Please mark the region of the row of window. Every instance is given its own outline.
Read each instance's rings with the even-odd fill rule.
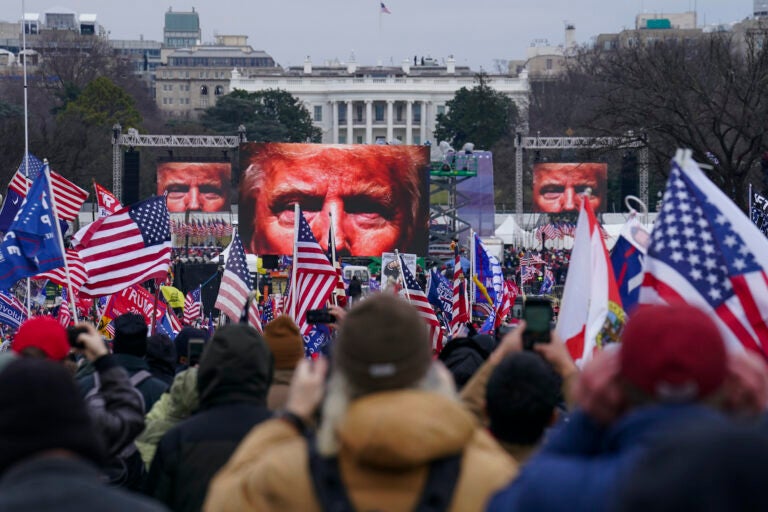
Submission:
[[[214,89],[214,95],[219,96],[224,94],[224,87],[220,85],[216,85]],[[200,95],[205,96],[209,95],[209,87],[205,85],[200,87]],[[190,84],[178,84],[179,91],[190,91]],[[164,91],[174,91],[174,84],[163,84],[162,89]]]
[[[176,104],[181,105],[190,105],[191,101],[189,97],[182,98],[178,98],[178,101],[174,101],[177,99],[171,98],[165,98],[165,96],[162,100],[163,105],[172,105]],[[198,106],[202,108],[206,108],[209,106],[209,102],[208,98],[200,98],[199,103],[198,101]]]
[[[373,106],[374,121],[385,121],[385,117],[386,105],[381,103],[375,103]],[[404,122],[406,117],[406,110],[404,105],[399,104],[394,106],[394,120],[397,122]],[[347,107],[346,103],[338,103],[338,111],[339,123],[343,123],[347,121]],[[421,104],[414,104],[412,108],[412,122],[417,124],[421,122]],[[316,105],[313,109],[313,120],[318,123],[323,121],[323,105]],[[359,103],[355,105],[355,122],[363,122],[364,118],[364,105]],[[437,115],[445,113],[445,105],[437,105]]]
[[[274,67],[274,62],[271,58],[259,57],[183,57],[173,57],[169,58],[169,66],[192,67],[225,67],[229,68],[236,67]]]

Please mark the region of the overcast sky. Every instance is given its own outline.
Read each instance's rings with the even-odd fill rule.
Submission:
[[[493,71],[495,59],[522,59],[533,40],[545,39],[555,46],[563,43],[565,22],[575,24],[577,42],[586,43],[599,34],[614,32],[633,27],[635,16],[641,12],[672,13],[697,10],[699,25],[739,21],[752,15],[753,0],[396,0],[383,1],[392,14],[380,14],[380,0],[177,0],[172,2],[160,0],[105,1],[101,0],[25,0],[25,11],[42,13],[56,7],[65,7],[79,13],[95,13],[112,38],[161,40],[165,13],[170,6],[176,11],[188,11],[194,8],[200,14],[203,42],[212,42],[215,34],[247,34],[250,46],[267,51],[281,66],[300,65],[308,54],[316,65],[335,58],[346,63],[353,51],[359,64],[365,65],[399,63],[405,58],[430,55],[441,60],[449,55],[454,55],[458,64]],[[21,16],[23,0],[3,0],[4,7],[0,14],[7,21],[17,21]],[[13,13],[13,3],[18,14]]]

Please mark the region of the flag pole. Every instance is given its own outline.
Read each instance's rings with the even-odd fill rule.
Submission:
[[[297,321],[296,314],[296,292],[297,288],[296,284],[297,272],[297,245],[298,241],[299,219],[301,211],[297,202],[294,206],[294,228],[293,251],[292,269],[291,278],[291,285],[293,288],[294,292],[290,293],[291,297],[291,315],[295,322]]]
[[[51,198],[51,206],[54,218],[52,220],[56,230],[58,243],[63,257],[65,270],[66,281],[70,303],[72,307],[72,313],[75,323],[79,322],[76,309],[69,267],[67,260],[61,228],[59,223],[55,196],[50,177],[50,170],[47,159],[45,159],[43,169],[47,183],[48,191]]]
[[[402,281],[403,289],[405,293],[406,298],[410,304],[411,302],[410,295],[409,295],[407,283],[405,282],[404,275],[404,271],[403,269],[404,265],[399,252],[397,248],[394,251],[398,264],[400,272],[399,271],[400,280]]]
[[[332,266],[336,269],[336,259],[335,236],[335,232],[333,219],[333,215],[331,211],[328,212],[330,221],[329,238],[329,247],[331,250],[332,261],[331,262]],[[332,296],[333,304],[338,307],[338,299],[335,290]]]
[[[752,184],[750,181],[749,185],[748,200],[748,208],[750,220],[752,220],[752,201],[753,197],[752,188]]]
[[[154,280],[156,290],[155,291],[153,306],[151,323],[150,330],[150,334],[153,335],[155,334],[156,322],[156,314],[160,291],[160,282],[159,278]]]
[[[475,259],[476,261],[476,248],[475,233],[473,229],[471,229],[469,234],[470,238],[470,274],[469,281],[470,297],[469,299],[470,307],[475,303],[476,297],[476,286],[475,282],[476,266]],[[470,309],[469,314],[471,321],[472,314]]]

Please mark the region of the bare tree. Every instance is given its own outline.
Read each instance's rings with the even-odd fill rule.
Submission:
[[[768,85],[768,53],[762,45],[765,32],[747,32],[742,41],[730,33],[706,34],[696,40],[649,42],[611,51],[591,50],[580,53],[569,73],[569,81],[583,80],[590,85],[581,89],[590,109],[581,123],[593,132],[613,135],[630,131],[647,134],[652,155],[660,161],[668,161],[676,147],[692,148],[696,159],[713,165],[709,177],[735,201],[745,207],[747,182],[758,174],[760,157],[768,144],[768,97],[765,92]]]

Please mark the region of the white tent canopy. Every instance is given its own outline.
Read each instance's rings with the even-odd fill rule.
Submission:
[[[517,244],[531,236],[531,234],[522,229],[515,220],[514,215],[510,214],[504,220],[496,229],[494,233],[496,237],[502,239],[505,244]]]

